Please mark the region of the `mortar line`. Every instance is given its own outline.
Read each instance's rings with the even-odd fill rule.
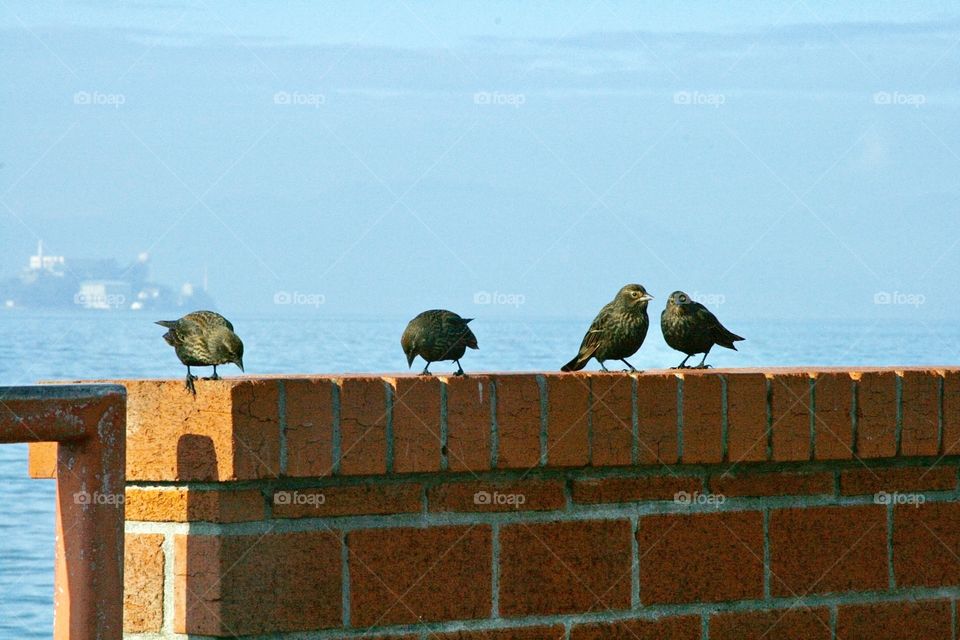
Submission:
[[[900,457],[902,450],[903,416],[903,374],[897,373],[895,377],[895,399],[896,407],[895,430],[895,455]]]
[[[892,499],[886,506],[886,516],[887,520],[886,525],[886,536],[888,575],[888,585],[890,590],[896,590],[896,584],[894,566],[894,505]]]
[[[951,599],[951,620],[952,636],[952,640],[958,640],[957,601],[956,599]]]
[[[829,609],[829,623],[831,636],[831,640],[837,640],[837,630],[838,608],[836,604],[832,604]]]
[[[332,426],[332,467],[331,471],[334,476],[340,475],[341,471],[342,444],[341,421],[341,382],[337,381],[331,387],[333,423]]]
[[[640,593],[639,556],[639,547],[638,536],[639,518],[635,516],[630,517],[631,529],[631,609],[636,610],[641,607]]]
[[[939,376],[938,385],[938,418],[937,441],[937,450],[939,455],[945,455],[944,446],[944,405],[945,383],[945,376]]]
[[[594,440],[593,417],[595,410],[595,400],[593,384],[593,379],[591,377],[587,379],[588,393],[587,431],[587,460],[589,465],[593,465],[593,444]]]
[[[342,626],[345,628],[351,628],[350,612],[350,570],[349,557],[348,536],[348,532],[341,532],[341,596],[342,618]]]
[[[448,447],[449,443],[448,410],[448,389],[446,380],[440,380],[440,387],[440,471],[449,471],[449,454]]]
[[[766,460],[773,461],[773,396],[772,378],[765,376],[765,380],[766,394],[765,398],[766,416],[767,425],[766,426]]]
[[[631,375],[632,382],[631,389],[631,465],[639,465],[639,427],[638,404],[638,387],[639,383],[637,375]]]
[[[284,380],[278,380],[277,384],[278,396],[279,439],[279,454],[280,476],[286,475],[288,466],[287,418],[286,411],[286,388]]]
[[[489,382],[490,406],[490,464],[492,469],[496,469],[498,465],[499,449],[499,437],[497,417],[497,386],[496,381],[491,379]]]
[[[391,475],[394,471],[395,451],[393,418],[394,398],[394,393],[393,386],[388,382],[384,380],[385,406],[385,442],[386,448],[385,457],[386,473]]]
[[[728,399],[728,381],[726,375],[720,375],[721,397],[721,461],[725,462],[729,462],[729,422]]]
[[[852,454],[855,458],[859,456],[858,436],[859,420],[858,414],[859,408],[859,385],[857,380],[851,377],[851,450]]]
[[[809,415],[809,443],[810,459],[815,460],[817,455],[816,446],[816,382],[814,378],[810,376],[809,381],[809,402],[810,406]]]
[[[162,629],[164,634],[168,635],[174,633],[175,611],[175,557],[174,533],[164,533],[164,540],[162,545],[164,553],[164,577],[163,596]],[[186,534],[189,535],[189,526]]]
[[[540,448],[539,461],[540,466],[548,466],[548,409],[549,403],[548,390],[545,378],[543,374],[537,374],[536,378],[539,390],[540,423],[539,444]]]
[[[764,508],[763,513],[763,563],[764,567],[763,586],[764,600],[771,600],[771,576],[772,572],[771,565],[770,521],[771,513],[769,508]]]
[[[491,545],[492,549],[491,558],[491,592],[492,596],[491,609],[491,617],[496,620],[500,620],[500,604],[499,600],[500,584],[500,524],[493,524],[491,527]]]
[[[677,432],[677,450],[678,460],[683,460],[684,454],[683,427],[683,401],[684,379],[683,374],[676,374],[677,380],[676,406],[677,416],[677,422],[676,426]]]
[[[701,615],[701,640],[709,640],[710,627],[709,624],[709,614],[704,611]]]

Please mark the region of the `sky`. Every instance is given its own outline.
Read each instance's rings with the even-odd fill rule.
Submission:
[[[18,2],[0,1],[0,56],[4,61],[0,110],[0,276],[15,276],[42,238],[48,251],[70,257],[112,257],[123,264],[148,251],[153,279],[172,285],[207,277],[219,309],[232,314],[412,316],[424,308],[446,307],[467,316],[589,317],[628,281],[642,283],[653,295],[656,314],[672,290],[683,289],[727,318],[956,319],[960,314],[960,8],[953,3],[755,2],[417,2],[409,0],[357,3],[277,2]]]

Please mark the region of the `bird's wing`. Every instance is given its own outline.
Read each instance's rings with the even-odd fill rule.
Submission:
[[[459,336],[459,340],[467,347],[474,349],[478,349],[478,343],[476,337],[471,330],[468,325],[471,319],[465,319],[451,312],[442,316],[442,329],[445,333],[448,330],[455,335]]]
[[[189,320],[203,327],[224,326],[233,331],[234,329],[232,323],[220,314],[212,311],[202,310],[185,315],[182,320]]]
[[[712,312],[702,305],[698,303],[691,302],[690,304],[693,308],[693,313],[701,326],[708,328],[715,343],[723,346],[732,347],[734,341],[743,339],[725,328]]]
[[[582,357],[593,353],[599,345],[609,321],[609,317],[612,311],[609,304],[604,306],[592,322],[582,341],[579,352]]]

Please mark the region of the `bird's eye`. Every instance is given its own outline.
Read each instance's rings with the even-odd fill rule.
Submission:
[[[638,293],[634,291],[635,292],[631,292],[631,296],[634,298],[636,298],[638,295]]]

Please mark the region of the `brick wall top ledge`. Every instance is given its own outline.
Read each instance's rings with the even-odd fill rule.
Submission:
[[[118,380],[128,390],[128,480],[132,482],[212,482],[302,477],[396,475],[450,471],[470,472],[537,467],[589,467],[831,460],[960,454],[960,367],[814,367],[753,369],[651,370],[636,374],[589,372],[472,373],[460,378],[445,376],[424,377],[403,373],[246,376],[198,382],[196,397],[186,392],[182,379]],[[52,448],[45,445],[31,445],[31,476],[51,477]]]

